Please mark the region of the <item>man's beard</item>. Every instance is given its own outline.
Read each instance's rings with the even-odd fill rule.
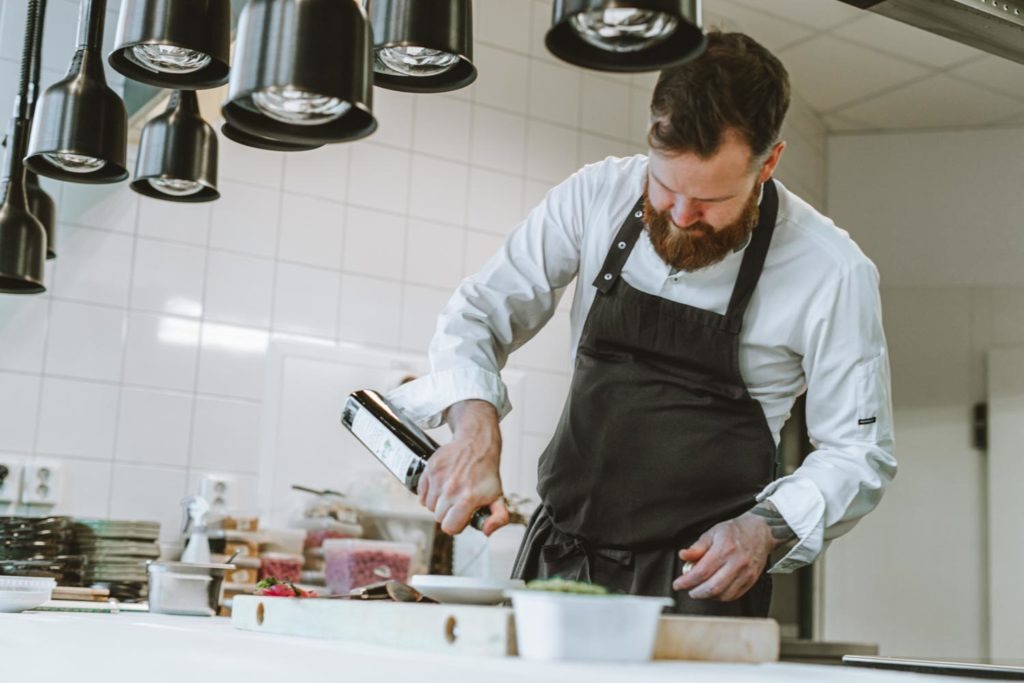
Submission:
[[[685,228],[679,228],[671,220],[670,212],[657,212],[652,205],[645,184],[644,197],[644,219],[653,248],[664,261],[679,270],[692,272],[719,262],[736,249],[745,243],[759,219],[760,184],[756,184],[738,220],[717,231],[707,223],[699,221]]]

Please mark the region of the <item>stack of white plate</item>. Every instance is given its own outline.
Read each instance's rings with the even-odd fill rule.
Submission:
[[[51,578],[12,576],[0,576],[0,612],[20,612],[38,607],[49,600],[56,585],[56,581]]]

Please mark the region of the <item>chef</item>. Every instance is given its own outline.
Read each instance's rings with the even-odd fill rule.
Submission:
[[[889,375],[876,268],[844,231],[772,177],[786,145],[779,135],[791,96],[787,73],[778,59],[747,35],[714,32],[700,58],[662,72],[652,95],[648,155],[609,159],[586,166],[549,191],[478,274],[463,280],[441,314],[430,349],[432,373],[392,392],[388,397],[424,427],[448,423],[454,437],[431,458],[418,494],[448,534],[462,531],[476,508],[489,505],[488,535],[509,521],[499,476],[500,420],[511,408],[499,373],[509,357],[552,317],[562,293],[575,279],[571,323],[574,371],[560,422],[538,465],[540,504],[529,523],[514,572],[523,579],[559,577],[597,583],[620,592],[673,597],[676,613],[764,617],[769,609],[772,572],[789,572],[814,561],[830,540],[852,528],[878,501],[895,473]],[[808,432],[815,449],[793,474],[776,479],[778,437],[797,397],[805,392]],[[788,542],[789,552],[766,573],[770,551]]]

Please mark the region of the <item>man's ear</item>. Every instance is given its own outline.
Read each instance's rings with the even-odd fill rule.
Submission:
[[[763,184],[771,178],[786,146],[786,141],[779,141],[773,148],[768,158],[762,166],[759,176],[759,183]]]

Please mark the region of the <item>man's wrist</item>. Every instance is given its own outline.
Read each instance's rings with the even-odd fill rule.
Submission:
[[[500,431],[497,411],[493,404],[483,400],[475,399],[468,399],[454,404],[448,408],[446,418],[455,439],[469,441],[480,441],[493,444],[496,440],[499,445],[497,449],[500,453]]]
[[[768,500],[763,500],[747,512],[765,523],[771,535],[773,549],[798,538],[796,534],[788,524],[772,502]]]

